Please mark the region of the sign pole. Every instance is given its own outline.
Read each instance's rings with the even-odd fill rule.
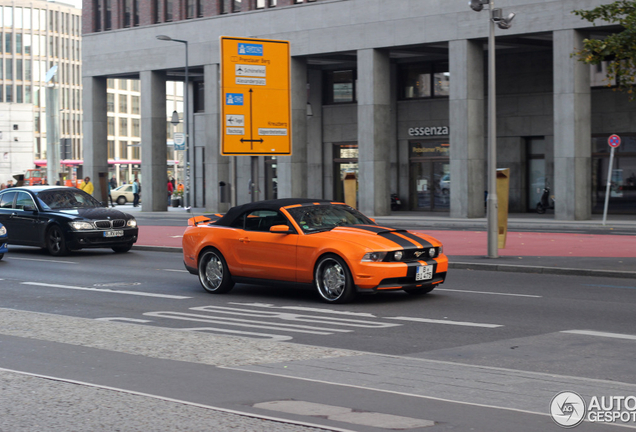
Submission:
[[[621,145],[621,140],[619,136],[613,133],[608,139],[608,144],[611,148],[607,179],[605,198],[603,217],[602,225],[605,226],[610,194],[611,190],[611,184],[612,172],[614,153],[616,148]]]
[[[615,147],[611,147],[610,157],[608,171],[606,189],[604,206],[603,219],[602,223],[605,227],[608,208],[609,198],[611,185],[612,171],[613,162]]]

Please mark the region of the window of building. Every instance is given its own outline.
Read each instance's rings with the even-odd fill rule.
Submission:
[[[31,54],[32,38],[31,34],[24,34],[24,53],[25,55],[29,55]]]
[[[22,40],[22,34],[20,33],[16,33],[15,38],[16,36],[15,48],[16,46],[16,54],[22,54],[22,49],[23,45]]]
[[[140,143],[137,143],[138,145],[131,147],[132,151],[132,159],[138,160],[141,159],[141,148],[139,144]]]
[[[196,7],[195,0],[186,0],[186,19],[193,19],[196,15],[195,16],[196,10],[195,12]]]
[[[128,81],[123,79],[120,79],[119,82],[119,89],[123,90],[127,90],[128,88]]]
[[[242,0],[233,0],[232,7],[232,12],[241,12],[242,10]]]
[[[139,8],[140,10],[139,4],[139,0],[133,0],[133,26],[139,26],[140,21],[139,14]]]
[[[115,134],[115,118],[113,117],[108,117],[107,122],[107,134],[111,136],[114,136]]]
[[[9,80],[12,80],[13,78],[13,60],[11,59],[6,59],[5,78]]]
[[[325,75],[325,84],[324,89],[325,91],[324,100],[326,104],[349,103],[357,101],[356,92],[356,70],[342,70],[340,71],[328,71]]]
[[[164,21],[169,22],[173,20],[173,0],[165,0],[165,16]]]
[[[5,53],[9,53],[8,54],[12,53],[12,33],[5,33]]]
[[[13,8],[9,6],[5,6],[4,9],[4,14],[3,19],[4,23],[4,27],[12,27],[13,25]]]
[[[11,85],[7,85],[6,88],[6,97],[5,101],[9,103],[13,102],[13,89]]]
[[[108,140],[107,143],[108,150],[108,154],[107,158],[110,159],[114,159],[115,157],[115,144],[114,140]]]
[[[32,79],[32,66],[31,61],[27,60],[24,63],[24,79],[27,81],[31,81]]]
[[[221,0],[220,3],[220,13],[222,14],[226,14],[231,12],[231,7],[233,0]]]
[[[130,80],[131,86],[131,90],[134,91],[139,91],[140,89],[140,81],[138,80]]]
[[[128,142],[126,141],[119,141],[119,157],[123,159],[128,159]]]
[[[124,0],[124,27],[127,28],[132,26],[133,6],[133,0]]]
[[[128,113],[128,96],[124,94],[121,94],[117,97],[119,97],[119,113]]]
[[[18,80],[22,80],[23,78],[23,60],[21,59],[16,59],[16,70],[15,79]]]
[[[24,102],[27,103],[32,103],[31,85],[27,85],[25,86],[24,87]]]
[[[112,0],[104,0],[105,2],[105,15],[104,26],[104,30],[111,30],[112,28]]]
[[[115,100],[115,94],[111,93],[108,93],[107,96],[107,112],[114,112],[115,110],[115,103],[114,98]]]
[[[414,64],[400,65],[399,76],[400,99],[415,99],[437,97],[448,97],[450,93],[450,76],[448,70],[448,63],[420,63]]]
[[[23,103],[23,96],[22,89],[22,85],[17,85],[16,88],[16,103]]]
[[[100,0],[94,0],[93,2],[94,18],[94,31],[99,32],[103,31],[102,30],[102,1]]]
[[[128,136],[128,118],[120,118],[119,121],[119,136]]]
[[[134,114],[140,114],[140,98],[141,97],[132,95],[131,98],[131,113]]]
[[[107,88],[114,89],[115,87],[115,80],[113,79],[107,79]]]
[[[136,137],[140,137],[140,119],[134,118],[130,120],[132,120],[132,132],[131,136]]]

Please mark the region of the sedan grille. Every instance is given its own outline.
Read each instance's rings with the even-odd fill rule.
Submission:
[[[115,219],[117,220],[103,220],[95,221],[95,224],[97,228],[105,229],[114,228],[118,228],[125,227],[126,223],[125,220],[119,219]]]

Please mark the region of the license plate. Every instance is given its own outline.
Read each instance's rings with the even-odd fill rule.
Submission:
[[[433,278],[433,265],[428,265],[424,266],[418,266],[417,269],[416,274],[416,278],[415,276],[416,281],[428,280]]]
[[[120,237],[124,235],[124,231],[122,230],[112,230],[110,231],[105,231],[103,235],[105,236],[103,237]]]

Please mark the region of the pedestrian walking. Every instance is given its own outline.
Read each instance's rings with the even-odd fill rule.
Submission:
[[[168,179],[167,185],[168,203],[168,207],[172,206],[171,205],[171,197],[174,191],[174,187],[171,181],[169,180]]]
[[[90,177],[86,176],[88,177],[85,177],[84,182],[79,188],[90,195],[92,195],[92,194],[94,190],[94,186],[90,180]]]
[[[140,193],[141,189],[140,184],[137,177],[136,176],[133,182],[133,192],[134,198],[133,203],[133,207],[137,207],[139,205]]]
[[[110,185],[111,189],[115,189],[117,186],[117,181],[115,175],[113,175],[109,182],[110,182]]]
[[[111,194],[111,183],[109,182],[107,182],[108,190],[108,198],[111,207],[114,207],[114,205]]]

